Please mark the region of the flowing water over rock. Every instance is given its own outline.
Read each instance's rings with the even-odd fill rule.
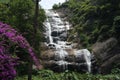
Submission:
[[[46,33],[44,34],[46,34],[46,38],[47,40],[46,45],[49,49],[44,52],[43,55],[45,61],[46,59],[45,63],[45,67],[46,66],[53,69],[57,70],[57,66],[58,68],[58,69],[62,70],[73,69],[88,72],[86,71],[91,72],[91,56],[90,52],[86,49],[76,50],[78,49],[74,49],[71,47],[73,47],[71,43],[66,41],[68,36],[68,30],[72,29],[71,28],[71,26],[67,21],[63,21],[61,17],[60,18],[59,14],[54,11],[50,10],[46,10],[46,13],[47,19],[44,24],[45,26]]]

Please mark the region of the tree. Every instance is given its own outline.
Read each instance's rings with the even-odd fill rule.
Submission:
[[[34,35],[33,33],[34,37],[34,41],[33,39],[34,42],[33,45],[35,48],[36,44],[36,38],[38,26],[38,19],[39,7],[39,0],[36,0],[35,3],[35,7],[34,20],[34,26],[33,24],[34,31]],[[28,80],[32,80],[32,61],[30,59],[29,67]]]
[[[18,60],[14,58],[16,57],[15,53],[17,53],[16,50],[10,50],[13,45],[14,47],[14,48],[18,45],[20,47],[26,50],[27,50],[27,51],[30,55],[33,60],[38,68],[39,68],[39,61],[36,57],[34,52],[32,48],[24,37],[9,25],[5,24],[0,22],[0,79],[3,80],[13,80],[16,75],[16,70],[14,68],[17,63],[16,60]],[[13,53],[15,54],[12,54]]]
[[[38,54],[40,50],[39,51],[40,43],[41,33],[42,33],[40,29],[43,27],[43,23],[45,19],[45,14],[43,9],[39,9],[38,2],[40,0],[35,0],[37,1],[35,4],[33,0],[25,0],[27,1],[21,0],[8,0],[11,1],[6,3],[8,4],[4,3],[0,3],[0,21],[5,22],[11,25],[13,25],[11,26],[15,28],[21,33],[22,33],[23,36],[29,41],[30,45],[32,45],[36,53]],[[24,50],[22,53],[26,53]],[[39,22],[37,21],[40,20]],[[24,55],[19,55],[22,56]],[[36,5],[36,9],[35,7]],[[38,15],[39,13],[39,17]],[[25,70],[24,72],[26,72]]]

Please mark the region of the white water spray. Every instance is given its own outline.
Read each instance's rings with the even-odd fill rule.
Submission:
[[[46,19],[45,25],[47,29],[46,33],[49,39],[49,44],[48,42],[49,47],[51,47],[55,49],[55,60],[57,60],[57,61],[56,63],[61,66],[63,65],[64,68],[67,68],[67,65],[70,64],[72,63],[70,63],[65,60],[66,58],[67,56],[68,58],[69,54],[66,50],[67,49],[72,49],[72,45],[67,45],[68,42],[67,42],[61,39],[63,39],[68,36],[64,36],[68,34],[67,33],[67,32],[70,28],[70,24],[68,22],[64,21],[62,21],[62,20],[59,15],[59,14],[51,10],[46,10],[47,21]],[[79,50],[75,50],[73,54],[76,56],[74,57],[80,58],[82,55],[85,61],[87,66],[88,72],[91,72],[91,56],[90,52],[86,49],[83,49]],[[63,34],[64,32],[64,35]],[[56,36],[53,36],[54,35]]]

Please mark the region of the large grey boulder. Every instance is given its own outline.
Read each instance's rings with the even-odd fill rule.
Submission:
[[[92,50],[93,53],[95,57],[96,58],[99,65],[99,72],[103,74],[106,74],[111,72],[111,69],[115,66],[112,64],[116,64],[120,63],[120,48],[118,44],[118,42],[115,38],[111,38],[103,42],[97,42],[97,43],[93,45]]]
[[[113,49],[117,44],[117,40],[115,38],[111,38],[103,42],[97,42],[93,45],[92,50],[96,58],[100,59],[102,61],[106,59],[107,59],[108,56],[110,56],[109,51]]]

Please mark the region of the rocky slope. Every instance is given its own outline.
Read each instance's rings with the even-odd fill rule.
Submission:
[[[110,73],[113,68],[119,68],[120,66],[120,48],[119,44],[120,42],[119,38],[120,39],[118,35],[119,35],[119,28],[118,17],[116,23],[115,21],[111,22],[116,24],[112,24],[109,22],[113,19],[109,20],[110,18],[111,17],[106,17],[106,20],[109,21],[105,23],[103,18],[96,18],[97,16],[98,12],[94,13],[94,11],[92,13],[92,11],[89,13],[86,12],[81,13],[82,11],[83,10],[84,12],[84,8],[82,9],[80,7],[84,4],[79,5],[75,4],[77,5],[70,5],[75,3],[66,3],[64,4],[55,10],[62,16],[63,16],[67,17],[65,19],[69,20],[72,24],[73,30],[71,31],[70,32],[72,38],[75,38],[70,40],[77,43],[77,48],[81,49],[82,48],[89,48],[94,55],[95,61],[95,63],[93,63],[93,71],[104,74]],[[103,17],[103,13],[102,15],[101,13],[106,11],[99,10],[97,11],[100,11],[99,17]],[[92,29],[92,32],[90,32],[90,28],[88,30],[88,26],[89,27],[95,27],[93,31]],[[83,21],[81,20],[82,16],[85,18],[85,21]],[[96,5],[90,5],[85,8],[91,6],[91,8],[95,6]],[[111,8],[116,11],[113,12],[115,12],[118,10],[113,7]],[[110,6],[115,5],[117,6],[117,3],[115,3]],[[114,14],[110,16],[116,17],[116,15]],[[100,19],[100,22],[93,23],[96,21],[99,21]],[[83,16],[84,14],[85,13],[87,16]],[[81,10],[81,12],[76,12],[80,10]],[[114,33],[113,33],[109,31],[114,31]],[[115,29],[116,27],[117,25],[117,30]],[[94,26],[96,23],[96,27]],[[110,8],[106,9],[109,10]],[[88,16],[92,15],[91,17]],[[105,6],[107,5],[105,4],[104,4]],[[87,2],[90,3],[92,2]],[[84,5],[85,6],[88,4]],[[114,20],[116,19],[115,17]],[[77,21],[80,20],[82,21]],[[79,2],[78,4],[80,4]],[[77,7],[79,6],[79,8]],[[106,14],[105,12],[104,14]],[[109,14],[111,14],[110,12]],[[93,9],[94,10],[94,7]],[[95,16],[96,14],[96,17]],[[101,25],[98,25],[99,24]],[[98,27],[99,26],[101,27]],[[110,27],[111,26],[113,27]]]

